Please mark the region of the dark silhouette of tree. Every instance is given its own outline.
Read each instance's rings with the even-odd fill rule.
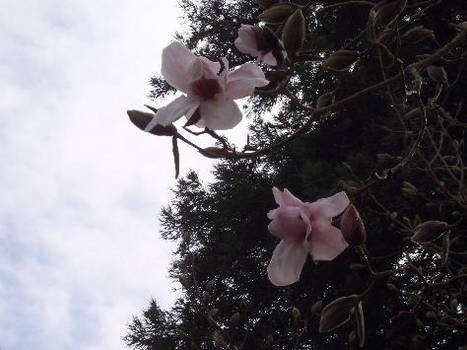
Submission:
[[[420,69],[404,73],[405,90],[395,83],[375,89],[337,110],[331,110],[312,123],[299,137],[261,158],[220,160],[215,169],[213,182],[206,184],[193,171],[178,181],[171,204],[165,207],[160,218],[163,238],[175,241],[178,245],[170,275],[181,284],[182,295],[170,311],[161,311],[154,300],[145,312],[130,323],[125,342],[136,349],[329,349],[358,348],[359,336],[353,319],[335,332],[319,333],[321,307],[340,297],[364,292],[365,349],[461,349],[465,344],[466,318],[464,309],[466,292],[466,228],[467,191],[465,185],[466,160],[464,138],[467,123],[465,103],[467,46],[460,42],[430,64],[431,70]],[[337,1],[303,1],[294,2],[308,7],[304,10],[307,26],[305,46],[313,48],[306,59],[295,67],[287,89],[289,100],[261,91],[247,103],[251,111],[250,146],[256,149],[267,147],[306,125],[311,112],[302,106],[315,106],[320,96],[333,90],[333,101],[338,101],[403,71],[405,67],[443,48],[464,29],[455,25],[467,20],[466,3],[462,0],[436,1],[363,1],[332,7]],[[298,283],[280,288],[272,285],[266,275],[266,267],[278,240],[268,232],[266,213],[276,206],[271,191],[272,186],[289,189],[303,200],[313,201],[344,189],[358,208],[366,227],[367,239],[365,248],[351,247],[332,261],[315,264],[309,258]],[[254,24],[263,9],[257,4],[274,4],[279,1],[214,0],[205,2],[182,1],[186,30],[177,35],[188,47],[213,60],[226,55],[234,66],[251,59],[236,50],[233,44],[240,23]],[[389,18],[396,18],[394,34],[376,44],[366,37],[376,28],[369,27],[368,18],[373,5],[393,6]],[[343,47],[358,51],[361,56],[352,69],[337,73],[323,69],[319,63],[330,53]],[[414,242],[413,235],[434,221],[447,223],[438,237],[429,242]],[[409,29],[419,26],[434,32],[423,39],[402,40]],[[171,89],[163,80],[155,77],[151,80],[153,97],[165,94]],[[274,69],[264,67],[271,77]],[[398,53],[391,58],[387,52]]]

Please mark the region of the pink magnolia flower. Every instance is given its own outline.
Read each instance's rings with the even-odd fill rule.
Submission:
[[[167,105],[159,109],[144,130],[149,131],[157,125],[166,126],[185,115],[189,119],[195,112],[199,112],[200,119],[196,121],[196,125],[201,127],[205,126],[212,130],[223,130],[233,128],[242,120],[242,114],[238,106],[233,100],[252,95],[254,88],[264,86],[268,84],[263,72],[257,65],[249,63],[243,65],[233,71],[229,70],[228,61],[223,57],[223,68],[219,62],[214,62],[204,57],[198,57],[191,52],[181,43],[173,42],[163,50],[161,73],[170,85],[185,94],[178,97]]]
[[[238,31],[238,36],[234,42],[235,45],[240,52],[250,55],[254,57],[258,57],[258,59],[266,64],[273,66],[278,65],[278,59],[281,60],[286,56],[285,52],[279,40],[267,29],[250,25],[242,24]]]
[[[320,199],[312,203],[303,202],[297,198],[286,189],[282,192],[274,187],[273,192],[278,208],[271,210],[268,214],[268,218],[272,220],[268,226],[270,232],[282,240],[275,249],[267,270],[270,281],[277,286],[284,286],[297,282],[308,255],[312,255],[314,261],[323,260],[332,260],[347,248],[348,244],[345,240],[340,229],[332,225],[332,218],[343,212],[350,202],[345,192],[340,192],[330,197]]]

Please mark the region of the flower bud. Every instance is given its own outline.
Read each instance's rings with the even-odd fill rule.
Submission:
[[[345,71],[357,60],[359,56],[358,52],[350,50],[343,50],[345,49],[336,51],[332,54],[322,62],[322,66],[327,69],[334,71]]]
[[[140,129],[144,131],[146,127],[153,118],[155,114],[134,110],[128,110],[127,113],[131,122],[135,125]],[[155,125],[149,132],[155,135],[160,136],[172,136],[176,134],[177,130],[173,124],[170,124],[166,126],[159,125]]]
[[[363,222],[358,211],[354,205],[350,205],[344,212],[341,218],[340,224],[340,228],[345,239],[349,244],[354,245],[358,245],[362,244],[366,242],[366,230]]]
[[[329,304],[324,307],[322,311],[321,316],[319,330],[320,333],[327,332],[335,329],[346,323],[350,319],[350,315],[352,308],[356,306],[359,301],[359,297],[356,295],[351,295],[336,299]]]
[[[297,6],[293,4],[289,3],[280,3],[263,11],[259,16],[259,20],[269,23],[281,23],[285,21],[292,13],[294,13],[297,8]]]
[[[266,341],[266,342],[268,345],[272,345],[274,341],[274,339],[272,335],[270,333],[268,336],[267,334]]]
[[[449,231],[449,226],[446,222],[434,220],[430,220],[432,221],[427,221],[420,224],[415,227],[414,233],[411,238],[412,241],[418,243],[425,243],[433,241],[437,239]]]
[[[302,9],[297,9],[287,20],[284,26],[282,33],[282,40],[287,53],[292,57],[296,55],[296,53],[302,49],[304,42],[306,29],[305,24],[305,19],[301,10]]]

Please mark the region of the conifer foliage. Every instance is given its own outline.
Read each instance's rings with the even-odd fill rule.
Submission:
[[[222,73],[222,57],[227,57],[231,67],[251,63],[257,56],[269,86],[256,85],[255,94],[247,101],[250,118],[249,141],[242,151],[213,129],[195,129],[196,120],[188,113],[186,126],[163,125],[147,131],[164,136],[187,143],[197,149],[200,155],[218,159],[212,183],[205,183],[193,170],[178,181],[172,202],[163,209],[160,219],[163,238],[178,243],[169,276],[179,282],[182,293],[172,309],[164,311],[153,300],[143,315],[134,318],[124,339],[128,346],[141,350],[190,349],[466,349],[467,320],[465,310],[467,287],[467,204],[465,134],[467,124],[465,101],[467,88],[467,16],[465,0],[300,1],[256,0],[181,1],[186,26],[176,38],[189,49],[219,66],[219,78]],[[332,225],[341,231],[349,247],[330,261],[306,260],[298,282],[276,287],[267,276],[267,266],[280,239],[269,232],[267,212],[278,207],[271,188],[287,189],[307,205],[344,190],[352,204],[332,218]],[[162,77],[151,78],[153,98],[174,91]],[[130,119],[143,130],[154,115],[131,110]],[[197,147],[193,130],[212,136],[214,143],[210,148]],[[234,45],[241,29],[241,51]],[[307,220],[301,210],[297,220]],[[176,158],[177,169],[184,161]]]

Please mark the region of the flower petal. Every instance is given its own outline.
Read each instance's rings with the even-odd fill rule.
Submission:
[[[219,62],[215,62],[210,60],[205,57],[199,57],[203,65],[203,76],[208,79],[218,79],[218,74],[221,69],[221,66]],[[223,59],[224,65],[226,60]],[[228,70],[228,60],[227,63],[227,67],[226,67]]]
[[[294,196],[288,189],[284,189],[282,199],[282,203],[283,205],[292,206],[302,206],[304,203],[299,199]]]
[[[229,99],[224,99],[222,100],[209,100],[201,102],[200,106],[200,110],[201,116],[205,126],[212,130],[223,130],[230,129],[234,127],[240,122],[242,118],[242,114],[239,108],[235,102]]]
[[[276,209],[275,209],[273,213],[269,213],[269,218],[273,217],[272,222],[270,222],[268,226],[268,230],[274,235],[282,239],[286,240],[291,239],[297,241],[303,241],[305,238],[306,230],[306,226],[300,215],[300,207],[292,207],[282,206]]]
[[[260,67],[255,64],[251,63],[247,63],[242,65],[237,69],[232,72],[229,72],[228,77],[228,81],[226,89],[226,95],[232,99],[237,99],[252,95],[254,91],[255,87],[260,87],[268,85],[269,81],[266,79],[264,74]]]
[[[264,63],[272,66],[276,66],[277,64],[277,60],[274,56],[272,52],[273,51],[269,51],[260,58],[260,60]]]
[[[281,241],[274,250],[273,255],[267,269],[268,276],[272,284],[279,286],[284,286],[289,285],[298,281],[303,267],[306,261],[308,251],[301,243],[293,241]]]
[[[307,203],[307,208],[308,214],[313,220],[317,220],[322,217],[332,218],[337,216],[341,214],[351,202],[345,192],[342,191],[330,197],[320,199],[312,203]]]
[[[169,124],[177,120],[184,115],[193,108],[199,105],[199,102],[189,97],[182,95],[177,98],[171,102],[167,105],[159,109],[152,119],[145,128],[145,131],[149,131],[153,129],[157,125],[167,126]]]
[[[249,54],[254,57],[259,56],[261,52],[257,49],[256,36],[252,25],[248,25],[242,24],[238,31],[238,36],[234,42],[234,44],[241,53]]]
[[[273,190],[273,195],[275,199],[275,202],[279,205],[283,204],[282,203],[282,191],[276,187],[273,187],[272,192]]]
[[[339,229],[331,225],[331,221],[320,219],[322,220],[311,221],[311,232],[308,237],[310,253],[315,261],[322,260],[328,261],[332,260],[346,249],[348,245]]]
[[[199,59],[181,43],[177,42],[173,42],[164,49],[162,55],[162,62],[161,73],[169,84],[178,90],[183,92],[188,93],[190,88],[190,83],[197,78],[196,75],[200,68],[199,65]]]

